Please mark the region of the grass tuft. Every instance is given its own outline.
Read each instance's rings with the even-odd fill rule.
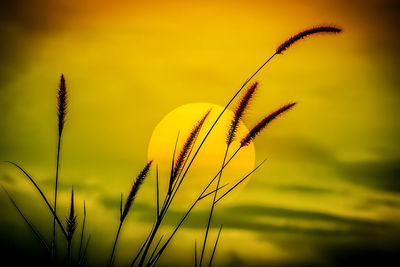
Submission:
[[[67,244],[68,249],[67,254],[67,264],[70,264],[71,258],[71,251],[72,239],[74,234],[77,227],[77,216],[75,215],[74,202],[74,190],[72,189],[71,193],[70,212],[68,217],[66,220],[66,224],[67,224],[66,228],[67,234],[67,238],[68,246]]]
[[[268,115],[253,127],[249,132],[241,141],[241,147],[247,146],[253,140],[254,140],[257,135],[270,123],[277,118],[283,113],[291,109],[297,103],[291,103],[282,107]]]
[[[240,120],[243,118],[245,112],[249,105],[250,101],[254,95],[258,85],[257,81],[248,88],[246,92],[243,96],[235,110],[233,119],[232,119],[230,127],[228,133],[226,142],[228,146],[232,143],[236,135],[237,129],[239,125]]]
[[[291,37],[281,44],[276,50],[276,54],[281,54],[289,48],[295,43],[304,38],[317,34],[324,34],[322,33],[329,34],[336,34],[342,32],[342,29],[337,27],[331,26],[318,26],[307,29],[296,34]]]

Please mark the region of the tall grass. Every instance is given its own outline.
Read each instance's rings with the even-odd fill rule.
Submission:
[[[221,225],[219,230],[218,233],[212,253],[210,259],[209,263],[209,267],[211,266],[213,261],[216,250],[220,236],[222,229],[223,225]]]
[[[336,34],[342,32],[342,29],[338,27],[332,26],[317,26],[302,31],[292,36],[280,45],[276,50],[275,54],[281,54],[289,48],[294,44],[300,40],[315,34]]]
[[[82,248],[84,237],[84,233],[86,221],[86,204],[84,200],[83,207],[84,207],[83,214],[83,220],[80,239],[79,245],[78,256],[78,261],[80,261],[82,257]]]
[[[24,214],[19,207],[15,201],[11,196],[4,186],[0,184],[0,185],[12,204],[25,222],[34,235],[35,237],[40,243],[47,253],[51,253],[50,249],[47,243],[44,238],[36,228]]]
[[[250,102],[254,95],[256,91],[258,84],[256,81],[254,84],[249,87],[239,102],[235,110],[233,119],[232,120],[227,134],[226,145],[227,143],[222,163],[221,170],[218,177],[216,187],[213,198],[209,215],[205,233],[200,259],[199,266],[202,266],[207,239],[212,217],[215,205],[215,202],[217,197],[217,193],[222,175],[222,169],[225,164],[229,150],[230,146],[235,138],[237,130],[239,123],[243,118],[244,114],[248,107]]]
[[[260,163],[244,177],[238,178],[236,183],[232,185],[225,184],[221,186],[221,181],[224,170],[239,153],[255,140],[257,136],[282,114],[292,109],[296,103],[289,103],[263,117],[245,136],[237,137],[237,130],[259,85],[255,81],[245,92],[235,108],[234,116],[228,129],[225,142],[226,147],[221,166],[218,171],[199,192],[198,196],[176,225],[171,233],[164,239],[165,233],[160,238],[156,238],[165,217],[174,201],[175,197],[194,163],[204,144],[227,109],[254,77],[276,56],[282,54],[300,40],[318,34],[334,34],[342,32],[341,28],[330,26],[317,26],[297,33],[279,45],[274,52],[254,73],[250,75],[229,100],[208,129],[196,148],[195,147],[199,134],[211,111],[207,111],[194,125],[192,130],[177,154],[178,134],[172,157],[170,174],[168,178],[168,188],[165,193],[163,201],[160,197],[159,178],[158,164],[156,168],[156,213],[154,225],[130,264],[130,266],[151,266],[155,266],[176,234],[195,207],[200,201],[212,195],[212,199],[200,255],[198,255],[197,241],[195,241],[194,266],[201,266],[205,260],[205,253],[209,231],[216,204],[226,197],[244,181],[264,164],[265,160]],[[66,264],[81,266],[85,263],[90,236],[90,234],[84,243],[84,235],[86,219],[86,203],[83,204],[83,220],[79,243],[77,262],[73,263],[72,250],[73,238],[78,224],[74,201],[74,190],[71,191],[70,210],[64,226],[57,213],[58,189],[62,136],[67,110],[67,90],[64,75],[61,75],[60,83],[58,89],[57,117],[58,121],[58,136],[56,160],[56,168],[54,190],[54,205],[50,204],[45,194],[32,176],[19,165],[13,162],[9,162],[20,170],[33,185],[40,195],[51,214],[53,223],[51,228],[52,234],[51,247],[48,246],[46,241],[25,215],[4,187],[3,188],[13,205],[29,227],[34,235],[45,249],[49,251],[51,263],[57,265],[56,231],[57,225],[62,233],[67,245],[67,256],[65,260]],[[119,225],[111,251],[108,266],[113,265],[119,236],[124,222],[145,179],[148,175],[152,162],[150,160],[136,178],[123,206],[123,197],[121,192]],[[222,228],[222,223],[212,250],[208,265],[211,266],[215,255]],[[238,146],[230,156],[230,149],[236,138],[240,138]],[[153,246],[154,240],[158,240],[155,246]]]
[[[77,216],[75,215],[74,200],[74,193],[73,188],[71,192],[70,212],[68,218],[67,217],[66,222],[67,228],[66,226],[67,234],[67,265],[70,265],[71,259],[71,251],[72,241],[75,231],[77,227]]]
[[[112,265],[114,259],[114,255],[117,243],[121,229],[126,217],[128,214],[135,198],[144,180],[148,174],[149,171],[152,163],[152,161],[149,161],[144,168],[139,174],[133,184],[130,192],[128,196],[123,209],[122,208],[122,193],[121,196],[120,222],[118,228],[114,243],[109,262],[108,266]]]
[[[57,117],[58,119],[58,143],[57,148],[56,169],[55,180],[54,203],[54,212],[57,213],[57,204],[58,186],[59,170],[60,158],[61,142],[62,134],[64,127],[67,110],[67,92],[65,80],[63,73],[60,79],[60,83],[58,93]],[[55,217],[53,220],[53,228],[52,251],[52,256],[55,257],[56,250],[55,245],[56,247],[56,238]]]
[[[57,214],[58,184],[60,160],[60,156],[62,135],[65,123],[65,119],[67,111],[67,90],[64,75],[61,76],[57,94],[58,98],[57,109],[58,141],[57,145],[56,168],[55,182],[54,199],[54,206],[51,205],[42,189],[36,181],[26,170],[16,163],[7,160],[7,162],[18,168],[31,183],[40,195],[49,211],[51,211],[53,223],[51,228],[52,234],[51,246],[49,248],[50,260],[53,265],[60,265],[57,261],[56,246],[56,224],[60,229],[67,244],[67,256],[65,260],[67,265],[71,265],[71,253],[72,241],[77,225],[77,218],[75,214],[74,195],[73,189],[71,193],[70,211],[69,215],[66,219],[66,223],[65,227]],[[84,222],[82,227],[81,236],[78,259],[78,265],[81,265],[85,259],[89,242],[89,237],[87,240],[86,244],[82,250],[82,247],[86,216],[86,206],[84,203]],[[30,227],[35,236],[40,239],[42,245],[47,243],[39,232],[28,219],[24,215],[16,203],[7,192],[6,192],[15,207],[21,216]]]
[[[183,177],[181,177],[181,170],[185,165],[191,153],[191,150],[204,123],[211,111],[209,109],[195,125],[190,133],[186,139],[182,148],[176,161],[174,161],[175,155],[175,150],[172,159],[173,164],[172,165],[171,173],[168,191],[165,197],[164,202],[156,219],[155,226],[151,233],[150,232],[149,237],[144,247],[144,249],[139,261],[139,266],[143,266],[145,261],[151,245],[164,218],[173,200],[183,181]],[[132,261],[131,266],[135,263]]]
[[[281,44],[269,58],[250,76],[236,92],[227,103],[214,122],[199,145],[182,176],[185,177],[200,150],[217,123],[230,105],[243,89],[276,55],[281,54],[295,43],[304,38],[312,35],[324,33],[340,33],[342,30],[336,27],[327,26],[325,27],[314,27],[296,34]],[[278,115],[287,110],[278,110],[274,113],[270,114],[269,121],[268,121],[267,117],[258,124],[251,130],[251,134],[243,138],[240,146],[226,162],[221,168],[217,175],[215,176],[201,193],[198,198],[185,214],[169,238],[156,255],[148,262],[147,266],[150,266],[156,263],[170,241],[194,207],[202,198],[210,185],[242,148],[248,145],[247,141],[251,142],[262,129],[273,120],[272,117],[276,118]],[[249,176],[242,179],[230,189],[220,198],[216,201],[219,201],[235,188]],[[144,261],[141,261],[138,266],[143,266]],[[226,158],[227,153],[226,151],[224,158]],[[218,190],[218,184],[215,189]]]

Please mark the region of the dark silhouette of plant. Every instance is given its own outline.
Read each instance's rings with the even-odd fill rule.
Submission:
[[[120,223],[117,232],[113,247],[110,258],[108,266],[111,266],[113,262],[114,256],[115,251],[119,235],[124,221],[129,212],[135,198],[135,197],[139,190],[150,169],[152,162],[153,161],[149,161],[144,168],[139,174],[133,184],[130,192],[125,203],[124,209],[122,209],[122,193],[121,196]]]
[[[267,115],[248,132],[239,142],[239,147],[228,157],[229,150],[237,136],[237,130],[255,93],[258,86],[257,81],[249,87],[238,103],[226,137],[226,148],[220,169],[202,190],[193,203],[180,220],[169,237],[163,240],[164,235],[156,239],[158,231],[175,197],[203,146],[222,116],[231,104],[254,77],[277,55],[281,55],[295,43],[307,37],[318,34],[334,34],[342,32],[340,28],[332,26],[317,26],[297,33],[279,45],[271,56],[246,80],[230,99],[221,111],[195,150],[195,145],[200,132],[211,111],[207,111],[194,126],[184,143],[176,158],[175,157],[179,134],[177,138],[172,158],[168,188],[161,206],[160,204],[159,179],[158,166],[156,166],[156,218],[152,229],[130,265],[133,266],[137,261],[139,266],[155,266],[175,235],[196,205],[203,199],[209,196],[213,196],[200,258],[198,263],[197,246],[197,241],[195,241],[195,266],[202,266],[205,248],[215,206],[260,167],[264,164],[265,160],[234,184],[226,188],[227,184],[220,186],[223,171],[242,149],[246,148],[269,124],[281,115],[291,109],[297,103],[289,103]],[[42,236],[24,214],[4,187],[3,188],[15,208],[41,244],[49,253],[53,264],[57,264],[56,249],[56,224],[61,231],[67,243],[67,265],[71,264],[71,250],[73,237],[77,227],[77,218],[74,205],[74,191],[71,192],[70,212],[66,220],[65,228],[57,215],[57,202],[61,144],[67,109],[67,92],[65,78],[61,75],[58,93],[57,115],[58,119],[58,136],[54,196],[54,207],[50,204],[44,193],[31,175],[16,163],[9,162],[20,170],[33,185],[40,195],[53,217],[51,248],[49,247]],[[133,204],[135,198],[145,178],[148,174],[152,161],[149,161],[134,182],[123,208],[121,192],[120,215],[120,221],[108,265],[112,265],[114,260],[116,247],[122,226]],[[86,205],[84,201],[83,221],[79,243],[77,266],[81,266],[85,263],[90,235],[83,246],[86,217]],[[222,229],[221,224],[211,255],[209,266],[212,264]],[[150,251],[154,239],[158,240],[152,251]],[[215,181],[215,187],[210,189]]]
[[[74,234],[77,227],[77,216],[75,215],[74,202],[74,192],[72,188],[71,194],[70,211],[69,216],[66,220],[66,224],[67,224],[66,228],[67,232],[67,243],[68,241],[67,248],[67,263],[69,266],[71,259],[71,251],[72,239]]]
[[[60,158],[61,142],[62,134],[64,127],[65,122],[65,118],[67,111],[67,92],[65,80],[63,73],[61,76],[58,94],[57,116],[58,118],[58,142],[57,149],[56,170],[55,181],[54,204],[54,212],[57,213],[57,200],[58,188],[59,168]],[[53,222],[53,235],[51,251],[52,251],[52,257],[55,257],[56,236],[55,219],[54,217]]]

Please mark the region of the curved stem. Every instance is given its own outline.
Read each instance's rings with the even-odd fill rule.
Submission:
[[[61,139],[62,133],[60,132],[58,137],[57,154],[56,168],[55,181],[55,185],[54,204],[54,212],[56,215],[57,209],[57,201],[58,185],[59,167],[60,159]],[[53,227],[52,246],[52,255],[55,259],[56,247],[56,231],[55,227],[56,221],[55,217],[53,217]]]
[[[119,236],[123,222],[124,221],[120,221],[120,222],[117,232],[113,247],[109,262],[108,267],[112,266],[113,262],[114,255],[116,247],[116,246]]]
[[[221,225],[219,230],[215,244],[213,250],[210,260],[209,265],[209,267],[211,267],[211,263],[212,264],[215,253],[217,247],[221,232],[222,228],[222,225]]]
[[[149,260],[150,265],[157,261],[174,236],[188,216],[193,209],[197,204],[203,197],[203,196],[207,190],[215,180],[221,172],[231,161],[237,154],[241,149],[243,147],[239,147],[235,152],[229,159],[225,164],[221,170],[215,175],[213,179],[212,178],[208,184],[199,195],[199,197],[197,198],[178,224],[171,235],[155,256],[154,258]]]
[[[78,254],[78,258],[80,259],[82,255],[82,247],[84,235],[85,226],[86,222],[86,210],[85,199],[84,202],[84,210],[83,223],[82,227],[80,240]]]
[[[25,175],[32,183],[38,191],[42,198],[45,202],[56,221],[62,231],[63,235],[67,238],[67,234],[61,222],[48,201],[44,194],[40,188],[30,175],[21,167],[17,164],[13,162],[9,161],[5,161],[15,166],[22,171]]]
[[[72,240],[70,241],[69,239],[67,247],[67,266],[70,266],[71,258],[71,246]]]
[[[230,145],[228,143],[224,156],[220,173],[218,177],[216,188],[213,199],[209,216],[205,234],[202,250],[200,258],[200,261],[199,266],[201,267],[202,265],[204,254],[205,249],[207,241],[208,234],[210,226],[213,213],[215,205],[216,198],[217,194],[217,190],[219,186],[222,175],[222,171],[226,160]]]
[[[182,182],[200,150],[210,134],[213,129],[227,109],[228,107],[239,94],[242,90],[255,75],[277,54],[275,52],[271,57],[266,60],[254,73],[250,76],[236,92],[228,102],[218,116],[208,131],[198,147],[188,165],[188,166],[182,176],[181,181]],[[139,263],[139,267],[143,266],[148,250],[155,235],[155,233],[158,229],[159,225],[157,227],[158,221],[157,219],[156,227],[157,226],[154,230],[154,233],[152,233],[145,250],[143,254]],[[165,209],[165,214],[169,207],[168,200],[166,203],[167,205]],[[170,201],[172,202],[173,199],[175,194],[174,193]],[[159,223],[161,223],[163,217],[162,217]],[[235,154],[239,151],[240,147],[236,153],[235,151]],[[186,218],[186,214],[184,218]],[[175,192],[176,193],[177,189]],[[181,222],[179,225],[180,226]],[[167,243],[169,242],[168,240]]]

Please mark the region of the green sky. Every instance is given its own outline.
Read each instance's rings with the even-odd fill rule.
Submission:
[[[399,3],[393,0],[343,1],[162,1],[100,1],[4,0],[0,6],[0,159],[18,162],[35,177],[51,200],[53,192],[57,135],[56,95],[60,74],[65,73],[69,97],[68,113],[63,140],[60,182],[61,215],[66,217],[70,188],[75,188],[79,224],[82,218],[82,203],[85,198],[88,208],[88,231],[91,235],[88,264],[94,266],[107,261],[117,226],[120,192],[128,194],[132,181],[147,161],[149,141],[155,127],[169,112],[184,104],[204,102],[223,106],[248,76],[290,35],[306,27],[327,23],[342,26],[345,32],[336,36],[319,36],[295,45],[283,55],[275,58],[256,78],[261,85],[244,121],[248,128],[253,126],[261,117],[288,102],[298,101],[296,108],[273,124],[254,143],[257,163],[268,157],[268,161],[232,199],[216,210],[211,236],[214,241],[220,223],[224,226],[215,261],[216,266],[283,266],[287,265],[330,266],[388,262],[397,258],[400,245],[400,155],[398,115],[400,111],[399,76]],[[123,266],[130,261],[154,221],[154,169],[139,193],[121,236],[116,264]],[[0,243],[2,256],[21,259],[43,260],[43,252],[5,195],[0,193]],[[14,167],[0,163],[0,180],[38,229],[50,240],[51,217],[34,188]],[[189,265],[193,262],[194,240],[202,240],[207,214],[206,205],[195,210],[160,262],[161,265]],[[168,235],[186,207],[182,204],[172,208],[161,230]],[[199,169],[192,176],[205,175]]]

